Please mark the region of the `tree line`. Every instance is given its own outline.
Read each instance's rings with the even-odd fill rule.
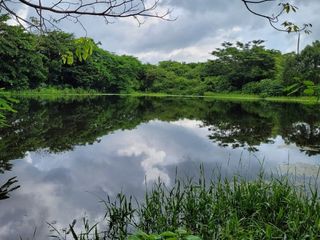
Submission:
[[[302,50],[300,54],[292,53],[283,54],[279,51],[265,48],[264,41],[258,40],[246,43],[239,42],[235,43],[226,42],[212,52],[214,59],[201,63],[184,63],[173,61],[163,61],[155,65],[141,63],[137,58],[130,56],[120,56],[104,50],[90,39],[77,39],[71,34],[60,31],[53,31],[41,34],[28,32],[19,26],[11,26],[6,23],[9,18],[3,14],[0,18],[0,87],[9,90],[20,90],[42,88],[46,87],[95,89],[101,92],[116,93],[149,92],[175,94],[203,95],[212,92],[224,93],[233,92],[253,94],[264,96],[299,95],[314,95],[319,94],[320,74],[320,41],[316,41]]]

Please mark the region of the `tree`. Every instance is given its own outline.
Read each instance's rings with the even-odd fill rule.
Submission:
[[[265,79],[273,79],[275,75],[275,56],[279,55],[280,53],[274,50],[266,50],[263,45],[264,41],[260,40],[245,43],[237,42],[235,45],[228,42],[223,43],[221,48],[219,48],[212,52],[212,53],[217,59],[209,62],[206,71],[212,75],[208,76],[221,76],[226,78],[234,90],[241,90],[244,85],[250,82],[256,82]]]
[[[82,25],[80,21],[80,17],[85,16],[90,16],[101,17],[108,23],[112,22],[112,19],[119,18],[135,18],[140,25],[143,21],[143,17],[150,17],[170,20],[170,10],[161,11],[157,11],[160,0],[155,0],[152,2],[144,0],[78,0],[74,1],[64,0],[47,1],[41,0],[20,0],[16,1],[10,0],[0,0],[0,9],[11,16],[13,18],[21,25],[29,27],[34,27],[42,31],[48,29],[48,27],[57,27],[57,23],[63,20],[67,19]],[[17,3],[19,7],[24,7],[32,12],[32,17],[28,18],[21,15],[17,9]]]
[[[291,53],[284,55],[285,59],[285,63],[284,67],[283,78],[284,82],[287,86],[304,80],[308,80],[312,81],[316,84],[320,84],[320,41],[315,41],[310,45],[306,46],[299,55]]]
[[[140,83],[139,85],[138,79],[142,70],[142,65],[140,61],[133,57],[127,56],[117,56],[101,49],[96,46],[92,54],[87,61],[77,61],[72,65],[64,65],[62,71],[60,85],[68,85],[74,87],[80,87],[96,89],[100,91],[116,93],[123,92],[129,92],[138,90]]]
[[[301,52],[300,56],[298,56],[300,60],[300,64],[302,65],[302,75],[304,76],[306,80],[310,80],[317,84],[320,84],[320,41],[316,41],[311,44],[313,45],[309,45]]]
[[[320,95],[320,41],[316,41],[309,45],[299,54],[286,54],[285,57],[286,58],[284,67],[283,76],[283,80],[285,85],[287,86],[286,91],[288,95],[300,95],[300,94],[316,96],[319,101]]]
[[[1,61],[0,70],[0,87],[9,89],[12,88],[19,89],[32,88],[45,81],[47,73],[42,61],[43,56],[39,52],[36,35],[24,31],[24,29],[19,26],[8,26],[6,23],[8,17],[4,15],[0,17],[0,27],[1,31],[0,40],[0,63]]]

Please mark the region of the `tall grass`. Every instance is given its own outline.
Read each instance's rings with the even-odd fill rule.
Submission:
[[[144,199],[141,203],[132,197],[119,193],[114,200],[109,198],[103,201],[106,210],[105,219],[106,227],[101,233],[96,225],[86,238],[79,238],[85,234],[76,234],[72,227],[73,239],[126,239],[131,235],[130,239],[168,239],[155,234],[166,232],[174,233],[179,229],[183,229],[203,239],[320,239],[320,204],[317,184],[306,183],[299,187],[286,176],[274,176],[266,178],[262,172],[255,180],[249,181],[239,177],[234,177],[231,181],[217,176],[207,182],[201,167],[201,175],[197,181],[191,179],[184,181],[176,179],[174,185],[169,187],[159,180],[150,191],[146,191]],[[132,234],[138,230],[144,234]],[[171,239],[181,239],[177,237]]]

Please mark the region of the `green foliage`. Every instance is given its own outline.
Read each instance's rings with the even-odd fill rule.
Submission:
[[[313,44],[306,47],[302,51],[300,56],[298,56],[298,61],[300,62],[301,66],[301,75],[302,73],[304,79],[307,79],[312,81],[316,84],[320,84],[320,41],[315,41]]]
[[[219,172],[207,179],[201,166],[199,179],[182,181],[177,178],[172,186],[167,186],[159,180],[150,191],[145,192],[145,201],[137,203],[133,208],[132,198],[119,193],[115,200],[106,202],[106,220],[108,224],[104,231],[94,233],[89,237],[80,238],[81,234],[76,234],[71,224],[70,231],[74,240],[83,239],[104,239],[153,240],[169,239],[173,240],[232,239],[318,239],[320,235],[320,204],[317,186],[313,182],[305,183],[301,188],[301,181],[295,181],[296,177],[284,176],[274,176],[266,177],[261,171],[255,180],[248,180],[235,176],[230,179],[221,177]],[[94,229],[98,229],[96,224],[93,228],[85,227],[84,236]],[[130,230],[141,229],[137,232],[131,234]],[[128,214],[129,207],[132,213]]]
[[[208,76],[207,78],[206,76],[202,82],[203,87],[204,86],[206,92],[230,92],[232,89],[231,83],[228,81],[226,77],[222,76]]]
[[[320,98],[320,83],[319,85],[315,85],[315,83],[311,81],[300,81],[288,87],[284,90],[286,91],[288,96],[296,94],[300,92],[303,92],[304,95],[309,96],[313,96],[317,97],[318,102]]]
[[[4,95],[3,90],[4,89],[0,89],[0,128],[6,125],[6,119],[5,114],[8,112],[15,112],[15,111],[12,106],[13,103],[17,103],[18,101],[10,96]]]
[[[53,31],[39,36],[39,47],[43,56],[44,54],[44,64],[48,71],[47,80],[43,83],[35,87],[42,87],[48,85],[61,85],[61,80],[63,77],[62,72],[64,67],[63,60],[62,56],[68,52],[72,55],[73,48],[74,38],[72,34],[70,34],[58,31]],[[73,56],[72,59],[73,62]]]
[[[72,51],[68,50],[61,56],[64,64],[72,65],[74,63],[75,59],[79,60],[80,62],[85,61],[86,61],[88,57],[92,55],[93,51],[93,50],[96,46],[93,40],[92,39],[81,37],[83,38],[81,38],[74,40],[74,42],[73,46],[75,50],[74,54]]]
[[[8,89],[14,88],[15,89],[24,89],[31,88],[45,81],[46,79],[47,71],[43,64],[43,55],[39,54],[39,50],[36,36],[24,31],[24,29],[18,26],[8,26],[5,22],[9,19],[4,15],[0,16],[0,63],[1,61],[0,70],[0,87]]]
[[[20,97],[31,99],[52,100],[62,99],[66,100],[75,99],[79,99],[84,98],[88,99],[97,97],[100,93],[92,89],[74,88],[61,88],[51,87],[47,87],[45,88],[39,88],[27,90],[19,91],[13,91],[7,92],[3,95],[8,96],[17,97],[22,98]]]
[[[273,79],[275,76],[275,57],[279,55],[279,52],[271,50],[266,50],[262,44],[265,41],[259,40],[246,43],[237,42],[235,45],[228,42],[222,44],[223,48],[219,48],[211,53],[218,59],[210,62],[212,69],[208,66],[207,72],[214,76],[224,76],[235,90],[241,90],[243,85],[249,82],[256,82],[265,79]]]
[[[65,66],[63,70],[63,79],[61,80],[63,85],[69,85],[73,87],[81,87],[95,89],[104,92],[114,93],[135,91],[139,89],[139,83],[138,79],[142,70],[142,65],[136,58],[128,56],[118,56],[97,48],[94,51],[91,57],[86,62],[77,62],[70,66]]]
[[[293,85],[297,85],[293,89],[298,89],[300,90],[293,93],[298,94],[303,94],[303,85],[304,87],[303,80],[307,79],[313,82],[315,85],[320,84],[320,41],[316,41],[311,45],[307,46],[301,53],[300,55],[293,54],[289,54],[285,55],[285,62],[283,74],[283,79],[285,86],[289,87]],[[307,93],[311,94],[311,90],[308,90]]]
[[[301,71],[302,70],[302,66],[299,61],[297,55],[294,53],[291,53],[283,55],[284,61],[283,71],[282,74],[281,78],[284,84],[284,86],[289,86],[298,82],[300,82],[303,77],[303,75]]]
[[[283,55],[278,51],[266,49],[263,45],[264,41],[258,40],[246,43],[238,42],[234,44],[227,42],[223,43],[221,47],[212,52],[215,58],[204,63],[182,63],[174,61],[162,61],[157,65],[143,64],[136,58],[129,56],[119,56],[102,49],[90,38],[76,38],[71,34],[58,31],[54,31],[39,35],[28,32],[17,26],[10,26],[6,23],[8,16],[0,14],[0,27],[1,31],[0,40],[0,87],[10,90],[21,90],[52,87],[61,88],[73,88],[92,89],[96,91],[108,93],[118,93],[149,92],[176,95],[202,95],[207,92],[217,93],[236,92],[255,94],[262,96],[278,96],[282,94],[282,89],[296,84],[300,86],[295,95],[308,95],[319,96],[317,84],[320,84],[320,42],[318,41],[307,47],[298,55],[292,53]],[[302,89],[301,84],[305,78],[315,83],[314,88]],[[296,31],[295,26],[288,22],[285,27],[290,31]],[[296,9],[290,5],[283,5],[284,11],[293,11]]]
[[[310,196],[292,186],[290,182],[284,177],[279,179],[273,178],[266,180],[261,177],[253,181],[248,181],[235,177],[232,181],[218,178],[207,183],[203,175],[198,181],[190,181],[184,182],[176,180],[174,186],[167,187],[161,182],[156,185],[151,192],[146,193],[145,203],[137,207],[136,212],[139,220],[136,226],[146,232],[170,231],[169,234],[174,234],[174,229],[184,226],[198,236],[204,239],[268,239],[272,238],[303,239],[309,237],[313,239],[319,238],[319,215],[320,207],[318,193],[314,190]],[[142,239],[155,239],[142,234]],[[112,238],[117,240],[117,235]]]
[[[142,82],[142,89],[145,91],[158,92],[172,94],[200,95],[202,95],[204,91],[200,82],[200,66],[196,65],[181,63],[170,61],[163,62],[159,62],[159,66],[146,65],[144,71]]]
[[[58,31],[53,31],[41,35],[37,35],[25,32],[21,27],[6,25],[8,17],[1,15],[0,24],[1,29],[0,44],[0,61],[4,63],[0,67],[0,87],[17,90],[26,89],[41,88],[49,86],[94,89],[111,93],[130,92],[136,91],[140,89],[140,80],[143,73],[142,64],[136,58],[129,56],[117,56],[101,49],[89,38],[81,38],[75,39],[73,35]]]
[[[139,231],[134,234],[129,236],[127,239],[128,240],[166,240],[164,239],[171,240],[201,240],[201,238],[190,234],[188,231],[182,228],[179,229],[173,232],[171,231],[166,231],[160,234],[148,234],[142,231]]]
[[[282,96],[283,94],[283,86],[280,81],[268,79],[264,79],[258,82],[250,82],[246,84],[242,87],[242,92],[245,93],[252,94],[256,94],[262,96]]]

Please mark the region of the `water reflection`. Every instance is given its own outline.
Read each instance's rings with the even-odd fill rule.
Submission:
[[[113,196],[120,191],[142,197],[146,185],[160,177],[169,184],[173,181],[177,166],[181,176],[192,176],[198,173],[199,164],[204,163],[208,175],[214,169],[219,168],[224,177],[238,173],[253,178],[258,171],[264,158],[266,168],[285,168],[288,161],[301,169],[308,169],[307,174],[314,174],[310,169],[319,163],[320,146],[320,111],[318,107],[293,104],[271,104],[266,102],[240,103],[209,101],[202,99],[132,98],[109,97],[92,99],[79,102],[50,102],[30,100],[22,100],[17,108],[18,112],[8,116],[9,126],[0,130],[1,142],[0,183],[13,176],[18,176],[21,188],[11,193],[11,198],[0,202],[0,239],[8,239],[17,238],[18,234],[31,237],[36,225],[39,240],[48,234],[47,221],[58,221],[57,227],[67,226],[74,218],[78,218],[86,214],[90,219],[99,220],[104,215],[103,208],[98,203],[98,197]]]

